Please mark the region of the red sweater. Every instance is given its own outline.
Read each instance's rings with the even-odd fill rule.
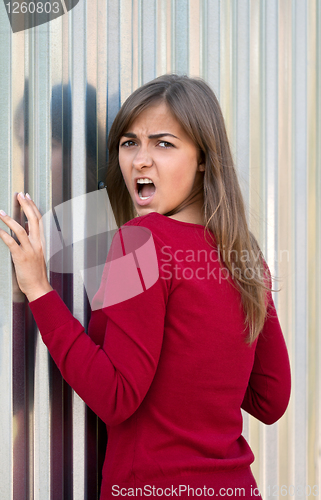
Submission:
[[[142,233],[130,241],[128,229],[116,231],[107,259],[105,269],[124,255],[128,257],[116,271],[120,273],[118,282],[111,271],[104,273],[100,287],[92,304],[92,312],[87,335],[82,325],[71,313],[55,290],[29,303],[43,340],[64,378],[86,403],[107,425],[108,441],[103,473],[101,500],[134,494],[138,497],[151,496],[192,496],[192,488],[202,488],[202,497],[226,495],[226,488],[245,488],[245,494],[229,492],[229,498],[258,498],[255,481],[249,468],[255,457],[242,434],[242,408],[266,424],[272,424],[282,416],[288,405],[291,384],[288,354],[272,298],[269,292],[268,314],[263,330],[251,347],[245,343],[244,318],[240,295],[218,258],[218,252],[204,240],[204,226],[181,222],[154,212],[130,221],[121,227],[140,226],[154,244],[150,253],[142,251],[144,240]],[[137,263],[139,283],[128,270],[129,261]],[[157,275],[152,264],[153,248],[156,259]],[[108,290],[112,290],[117,302],[113,304]],[[124,301],[124,290],[130,291]],[[157,493],[153,486],[163,488]]]

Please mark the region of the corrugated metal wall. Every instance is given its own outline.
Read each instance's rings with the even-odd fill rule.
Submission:
[[[13,35],[3,2],[0,6],[0,207],[18,219],[13,199],[14,192],[29,192],[43,214],[61,202],[97,188],[99,180],[105,180],[106,135],[121,103],[137,87],[163,73],[174,72],[203,77],[217,94],[223,110],[248,211],[250,226],[258,238],[273,274],[282,279],[274,284],[282,289],[274,297],[290,354],[293,377],[293,390],[288,410],[278,423],[268,427],[244,414],[244,433],[257,457],[252,468],[264,498],[321,498],[321,429],[321,313],[321,58],[321,5],[319,0],[86,0],[80,0],[74,9],[49,23]],[[101,456],[97,440],[104,442],[104,435],[94,416],[62,380],[39,336],[31,314],[12,277],[11,259],[7,247],[0,241],[0,372],[1,380],[0,403],[0,500],[40,499],[97,499]],[[78,319],[87,327],[88,304],[80,277],[50,273],[51,281]]]

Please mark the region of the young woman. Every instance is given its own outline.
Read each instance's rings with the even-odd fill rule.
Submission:
[[[109,137],[108,193],[119,229],[114,237],[99,290],[96,295],[87,337],[83,327],[48,283],[40,237],[39,222],[41,215],[32,200],[20,197],[20,202],[29,222],[29,234],[6,214],[0,217],[18,236],[21,247],[2,229],[0,235],[11,251],[20,288],[27,296],[29,304],[45,343],[65,379],[107,425],[108,443],[103,472],[101,499],[129,496],[182,496],[246,498],[261,497],[249,465],[255,458],[242,433],[242,408],[266,424],[277,422],[287,408],[290,394],[290,372],[288,354],[271,294],[271,277],[258,244],[247,225],[244,204],[232,159],[222,114],[217,99],[204,81],[183,76],[165,75],[146,84],[134,92],[122,106],[112,126]],[[118,298],[112,298],[109,291],[117,288]]]

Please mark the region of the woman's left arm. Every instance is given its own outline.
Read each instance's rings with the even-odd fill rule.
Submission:
[[[273,299],[271,293],[268,305],[268,314],[263,329],[259,335],[256,347],[254,362],[248,385],[243,402],[241,407],[250,414],[266,424],[273,424],[283,415],[288,405],[291,389],[291,377],[289,357],[286,345],[278,318]]]

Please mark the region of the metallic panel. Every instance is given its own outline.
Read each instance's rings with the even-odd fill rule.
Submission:
[[[12,34],[4,4],[0,3],[0,207],[23,224],[25,220],[14,201],[14,192],[28,191],[43,215],[64,201],[97,189],[99,181],[105,181],[107,135],[119,107],[137,87],[159,75],[171,72],[202,77],[211,85],[221,104],[252,231],[257,237],[275,279],[273,295],[289,351],[293,378],[292,394],[287,412],[276,424],[265,426],[244,412],[243,434],[248,439],[256,458],[252,469],[264,498],[309,498],[321,498],[321,263],[321,6],[318,0],[80,0],[72,10],[47,24]],[[10,254],[0,241],[0,375],[1,381],[0,404],[0,497],[6,500],[35,499],[55,500],[68,499],[98,499],[102,459],[106,438],[101,422],[67,385],[49,356],[12,272]],[[48,278],[78,320],[87,328],[91,313],[80,271],[86,264],[86,245],[74,255],[74,275],[54,272],[48,264]],[[57,242],[53,238],[47,257]],[[74,239],[81,239],[78,227]]]
[[[293,27],[293,94],[292,98],[293,112],[293,169],[292,173],[293,191],[293,245],[295,270],[294,289],[294,370],[293,380],[294,392],[294,479],[301,485],[307,484],[307,457],[305,452],[307,445],[307,405],[308,401],[307,386],[307,293],[308,289],[307,276],[307,248],[306,244],[307,238],[307,6],[306,2],[295,1],[293,5],[292,17]]]
[[[13,352],[14,338],[12,306],[11,258],[4,244],[0,244],[0,281],[1,285],[0,290],[0,378],[1,382],[0,401],[0,439],[2,451],[0,455],[0,497],[11,499],[13,494],[13,475],[15,471],[13,460],[15,439],[17,434],[16,430],[18,425],[18,412],[13,413]],[[12,95],[11,83],[12,79],[11,61],[12,57],[11,30],[7,16],[2,7],[0,14],[0,39],[1,47],[6,46],[6,50],[0,50],[0,116],[0,132],[1,136],[0,147],[0,160],[1,164],[0,173],[1,196],[0,197],[2,209],[9,213],[11,208],[12,174],[10,167],[12,159],[12,135],[9,125],[11,121],[12,107],[11,103]],[[4,224],[0,223],[1,229],[4,229]]]

